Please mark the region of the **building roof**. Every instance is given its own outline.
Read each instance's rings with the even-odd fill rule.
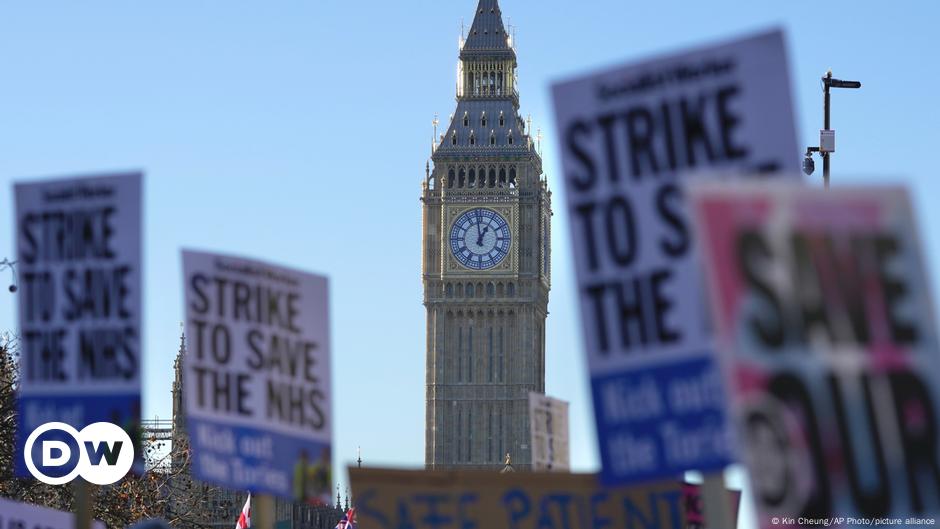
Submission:
[[[480,0],[472,24],[461,50],[461,57],[482,52],[487,55],[506,55],[515,56],[508,39],[509,36],[503,24],[501,13],[497,0]]]
[[[447,126],[439,138],[434,139],[436,145],[433,155],[435,163],[446,157],[464,157],[469,155],[537,157],[524,120],[519,113],[518,95],[513,87],[497,93],[471,94],[469,85],[462,96],[458,97],[457,106]],[[479,0],[473,23],[460,53],[460,61],[469,62],[486,61],[491,58],[499,60],[511,60],[512,66],[506,75],[514,76],[515,55],[504,26],[498,0]]]

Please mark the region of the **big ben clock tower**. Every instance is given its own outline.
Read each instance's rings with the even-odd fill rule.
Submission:
[[[501,469],[508,453],[515,468],[528,469],[531,461],[527,392],[545,392],[545,325],[550,284],[550,193],[542,173],[542,163],[520,114],[516,78],[516,56],[511,36],[506,32],[497,0],[480,0],[469,32],[461,42],[456,94],[457,107],[445,132],[437,140],[423,186],[423,267],[424,301],[427,312],[426,417],[426,467],[430,469],[476,468]]]

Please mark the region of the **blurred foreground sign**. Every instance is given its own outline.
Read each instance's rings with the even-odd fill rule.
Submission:
[[[356,515],[362,529],[397,529],[405,527],[415,529],[536,529],[549,527],[571,529],[655,527],[661,529],[683,529],[685,522],[683,492],[679,481],[618,489],[601,488],[596,475],[556,473],[499,473],[491,471],[415,471],[349,468],[355,502]]]
[[[820,190],[795,186],[734,184],[693,186],[691,196],[705,262],[715,321],[737,425],[760,514],[761,527],[802,526],[800,519],[835,520],[850,526],[873,524],[858,520],[888,519],[891,525],[913,526],[940,515],[940,360],[933,308],[916,229],[906,192],[893,188]]]
[[[30,432],[48,422],[63,422],[79,430],[94,422],[110,422],[124,429],[136,445],[140,438],[141,397],[141,174],[126,174],[22,183],[15,185],[19,318],[21,346],[16,462],[18,476],[29,476],[22,452]],[[41,471],[50,476],[64,476],[77,466],[78,449],[65,465],[43,466]],[[58,431],[40,437],[44,440],[66,442],[71,438]],[[40,449],[45,442],[33,443],[32,461],[47,461]],[[144,470],[139,446],[134,447],[138,471]]]
[[[185,400],[188,430],[193,450],[193,474],[199,479],[237,490],[268,493],[300,502],[329,503],[331,491],[331,442],[330,359],[327,278],[254,260],[184,250],[183,259],[187,331],[187,348],[185,360]]]
[[[537,392],[529,392],[529,411],[531,440],[532,468],[536,471],[561,471],[566,472],[570,470],[569,429],[569,403]]]
[[[74,529],[76,525],[75,514],[25,503],[16,502],[5,498],[0,498],[0,529]],[[105,525],[100,521],[94,520],[92,524],[92,529],[105,529]]]
[[[616,68],[553,86],[558,135],[561,143],[568,212],[576,264],[580,305],[602,464],[602,477],[611,484],[680,477],[685,470],[719,470],[732,461],[721,381],[716,365],[688,219],[677,176],[695,171],[799,175],[799,155],[793,123],[788,70],[782,32],[775,31],[728,43]]]

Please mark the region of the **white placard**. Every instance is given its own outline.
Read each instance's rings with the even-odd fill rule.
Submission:
[[[569,418],[568,412],[569,406],[568,402],[550,397],[537,392],[529,392],[529,411],[533,470],[540,471],[570,471]]]
[[[47,422],[64,422],[79,430],[96,421],[111,422],[123,428],[134,441],[140,438],[142,341],[141,318],[142,303],[141,276],[141,175],[136,173],[60,180],[48,180],[16,184],[17,262],[22,374],[18,391],[17,475],[29,476],[21,455],[26,438],[33,430]]]
[[[189,433],[194,452],[193,471],[198,478],[232,488],[269,493],[297,501],[329,503],[332,490],[330,354],[328,300],[328,283],[325,277],[253,260],[203,252],[183,251],[187,338],[185,369],[185,399]]]
[[[708,46],[612,69],[556,84],[553,88],[558,134],[561,144],[567,208],[571,230],[585,346],[592,385],[603,478],[609,485],[680,476],[684,470],[719,470],[734,459],[726,425],[721,379],[713,359],[713,346],[698,272],[691,229],[678,178],[696,172],[799,175],[799,156],[792,114],[789,76],[782,32],[773,31],[715,46]]]

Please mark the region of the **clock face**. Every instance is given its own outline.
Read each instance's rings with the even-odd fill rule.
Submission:
[[[506,220],[493,210],[482,208],[476,208],[465,211],[457,218],[452,227],[450,235],[450,244],[453,255],[465,267],[476,270],[484,270],[492,268],[498,264],[508,255],[511,242],[511,235],[509,226]]]

